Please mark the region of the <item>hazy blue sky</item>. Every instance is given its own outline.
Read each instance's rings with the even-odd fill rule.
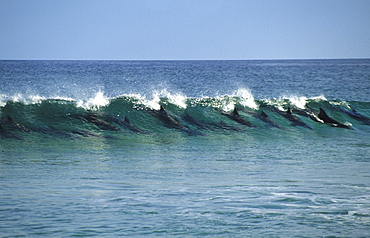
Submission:
[[[329,58],[370,58],[370,0],[198,0],[27,0],[0,0],[0,59],[274,59]]]

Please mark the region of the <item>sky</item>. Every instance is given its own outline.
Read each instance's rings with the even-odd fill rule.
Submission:
[[[0,59],[75,60],[224,60],[257,59],[314,59],[337,58],[370,58],[370,0],[0,0]]]

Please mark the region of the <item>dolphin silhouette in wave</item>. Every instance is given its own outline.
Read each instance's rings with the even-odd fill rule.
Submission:
[[[245,112],[260,120],[264,122],[270,127],[274,127],[276,128],[283,129],[285,128],[279,125],[279,124],[275,122],[271,119],[269,117],[267,113],[266,112],[262,110],[261,112],[257,113],[252,111],[246,110],[244,108],[243,112]]]
[[[201,129],[209,130],[213,131],[217,129],[227,130],[232,131],[242,132],[242,130],[241,129],[227,124],[221,121],[222,122],[218,122],[208,121],[209,122],[200,121],[191,116],[187,113],[181,118],[188,123],[193,125]]]
[[[185,132],[190,135],[202,135],[202,133],[199,133],[190,129],[186,126],[180,123],[179,121],[169,114],[167,112],[163,107],[164,106],[160,106],[160,110],[155,110],[151,111],[152,115],[159,119],[164,125],[166,127],[180,130],[181,131]]]
[[[294,116],[290,107],[285,111],[280,110],[272,106],[268,106],[269,109],[277,113],[287,119],[291,122],[291,126],[300,126],[312,130],[312,127],[311,127],[302,121],[297,117],[295,115]]]
[[[72,117],[77,119],[81,119],[84,121],[94,125],[103,130],[116,131],[120,131],[120,129],[112,124],[106,121],[104,117],[105,116],[99,115],[90,111],[89,111],[85,114],[69,115]]]
[[[353,129],[350,126],[346,125],[343,124],[337,121],[332,118],[329,117],[325,111],[321,108],[320,109],[320,113],[319,111],[318,117],[323,121],[324,121],[325,124],[328,124],[334,127],[338,127],[348,129]]]
[[[241,116],[240,115],[237,109],[238,108],[234,108],[233,112],[229,114],[227,113],[222,113],[222,115],[224,115],[240,124],[243,125],[253,128],[257,127],[251,123],[247,120]]]
[[[297,117],[293,115],[290,107],[288,107],[287,111],[284,113],[280,115],[282,115],[289,120],[292,124],[292,126],[299,126],[307,128],[312,130],[312,127],[311,127],[302,121]]]
[[[150,133],[132,124],[130,120],[129,120],[127,116],[125,116],[124,120],[123,120],[116,116],[109,115],[105,115],[105,118],[111,122],[112,122],[120,126],[122,126],[132,131],[133,132],[144,134],[150,134]]]
[[[307,117],[316,122],[320,123],[324,123],[318,116],[319,112],[312,108],[308,105],[307,104],[305,109],[299,109],[295,108],[294,107],[293,112],[299,115]]]
[[[257,112],[254,116],[259,119],[266,123],[267,124],[272,127],[275,127],[280,129],[284,129],[285,128],[281,126],[269,118],[267,114],[262,110],[258,115]]]
[[[178,129],[182,129],[187,128],[183,125],[177,120],[169,114],[166,111],[163,107],[164,106],[160,106],[160,110],[155,110],[151,111],[153,115],[161,121],[163,122],[166,127]]]
[[[360,122],[361,122],[365,125],[370,125],[370,118],[367,117],[361,114],[355,110],[354,109],[350,110],[345,109],[341,107],[333,107],[334,109],[345,113],[349,116]]]

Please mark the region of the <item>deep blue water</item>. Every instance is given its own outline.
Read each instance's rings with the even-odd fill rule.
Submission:
[[[108,237],[128,236],[235,237],[368,237],[370,232],[370,59],[357,60],[218,61],[0,61],[0,237],[66,237],[85,236]],[[320,108],[337,123],[320,120]],[[289,107],[293,114],[286,113]]]

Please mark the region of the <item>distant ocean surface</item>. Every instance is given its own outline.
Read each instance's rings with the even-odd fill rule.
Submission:
[[[346,59],[340,60],[179,61],[0,61],[0,237],[121,237],[142,237],[146,236],[183,237],[370,237],[370,59]]]

